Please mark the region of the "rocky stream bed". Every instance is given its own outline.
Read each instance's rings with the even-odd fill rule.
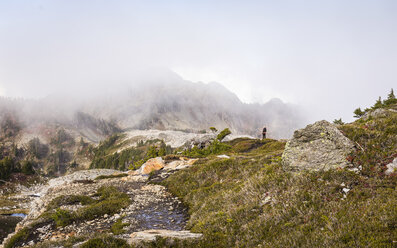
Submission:
[[[161,169],[155,180],[160,180],[176,170],[190,166],[195,162],[185,160],[177,161],[179,168],[175,167],[175,161],[170,165],[166,164],[159,159],[138,172],[126,172],[104,169],[80,171],[48,181],[45,185],[34,186],[21,192],[18,197],[30,198],[30,202],[22,206],[29,212],[25,218],[17,217],[2,216],[2,223],[3,243],[0,247],[4,246],[16,232],[30,225],[48,211],[48,206],[54,199],[74,195],[95,197],[96,192],[102,188],[114,187],[120,190],[122,194],[126,194],[130,200],[130,204],[114,214],[108,214],[86,221],[73,222],[63,226],[57,226],[52,222],[37,226],[28,239],[15,246],[28,246],[45,241],[58,241],[77,236],[89,236],[100,233],[108,233],[114,224],[121,220],[124,225],[123,232],[116,237],[124,239],[131,243],[136,239],[150,240],[159,235],[187,238],[201,236],[184,230],[188,217],[187,210],[180,200],[172,195],[162,186],[150,183],[148,171]],[[75,212],[84,207],[81,203],[77,202],[69,205],[61,205],[60,209],[71,212]],[[16,225],[15,233],[10,233],[15,225]],[[102,175],[102,179],[97,178]]]

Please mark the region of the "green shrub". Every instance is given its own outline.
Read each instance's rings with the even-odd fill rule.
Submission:
[[[125,229],[124,231],[123,228],[130,225],[131,224],[124,223],[122,222],[122,218],[120,218],[111,226],[111,230],[113,234],[117,235],[125,233]]]
[[[362,108],[358,108],[356,109],[355,109],[353,113],[354,113],[354,117],[356,118],[360,118],[366,113],[360,109]]]
[[[393,89],[392,88],[389,94],[387,99],[385,100],[384,100],[383,104],[386,106],[390,106],[396,104],[397,104],[397,100],[394,93]]]
[[[145,159],[146,160],[151,159],[149,158],[154,158],[159,156],[158,153],[157,148],[156,150],[156,146],[150,146],[146,154]]]
[[[127,207],[131,204],[131,200],[127,194],[121,192],[116,188],[112,186],[107,187],[103,186],[97,190],[96,196],[99,196],[99,200],[95,200],[90,197],[77,195],[60,196],[52,200],[47,207],[47,211],[41,216],[48,216],[56,222],[57,226],[65,226],[75,221],[82,222],[80,221],[92,220],[106,214],[111,215],[119,212],[123,208]],[[85,206],[74,212],[69,212],[65,210],[59,209],[60,206],[72,204],[75,204],[80,203]],[[55,214],[50,212],[57,207]]]
[[[340,125],[346,124],[342,121],[342,118],[338,118],[340,119],[336,119],[332,122],[335,124]]]
[[[31,175],[35,174],[34,168],[35,164],[34,162],[30,161],[25,161],[22,163],[21,172],[26,175]]]
[[[215,133],[218,131],[215,127],[210,127],[210,130]]]
[[[17,232],[16,234],[11,237],[5,245],[4,248],[13,248],[18,246],[26,240],[30,234],[31,230],[30,228],[26,227]]]
[[[384,105],[382,101],[380,95],[379,97],[375,104],[370,108],[373,110],[384,107]]]
[[[121,192],[113,186],[107,187],[102,186],[102,187],[98,189],[97,195],[100,196],[99,201],[82,208],[76,211],[76,219],[80,221],[87,220],[92,220],[98,217],[105,215],[105,214],[112,215],[118,212],[123,208],[127,207],[131,204],[131,200],[127,194]]]
[[[105,236],[103,237],[102,237],[91,239],[86,242],[79,247],[83,248],[130,248],[130,247],[125,240],[116,238],[109,236]]]
[[[391,162],[397,155],[397,129],[395,123],[397,123],[397,114],[391,112],[385,116],[376,118],[358,121],[350,124],[346,124],[339,127],[344,134],[346,136],[356,144],[357,148],[348,158],[350,161],[358,167],[362,165],[362,173],[373,176],[383,175],[382,171],[384,170],[386,164]]]
[[[61,226],[62,227],[66,226],[72,223],[72,222],[74,218],[73,214],[70,212],[69,211],[58,208],[52,216],[51,216],[55,223],[57,227]]]
[[[183,151],[183,155],[191,157],[207,157],[205,156],[220,154],[231,150],[231,146],[225,143],[223,143],[216,139],[208,147],[201,149],[197,147],[195,147],[191,149]]]
[[[65,205],[71,205],[75,204],[80,203],[83,205],[87,205],[92,203],[95,202],[91,197],[82,195],[61,195],[63,196],[59,196],[50,201],[50,202],[47,206],[47,210],[50,210],[58,208]]]
[[[8,241],[4,246],[4,248],[10,248],[19,247],[23,245],[21,244],[26,244],[28,240],[34,237],[36,229],[40,227],[42,227],[51,223],[53,219],[49,218],[45,218],[41,217],[35,221],[30,224],[30,225],[25,227],[20,230],[8,240]]]
[[[231,134],[231,130],[230,132],[229,128],[227,128],[223,130],[217,135],[217,140],[221,141],[227,136]]]
[[[142,159],[142,160],[137,161],[130,165],[128,169],[131,170],[135,170],[140,168],[145,162],[146,161]]]
[[[55,241],[47,240],[44,241],[36,244],[32,246],[29,247],[33,248],[50,248],[59,247],[70,248],[74,247],[75,244],[83,242],[88,239],[86,236],[79,236],[81,235],[77,236],[69,237],[68,239],[64,240]]]

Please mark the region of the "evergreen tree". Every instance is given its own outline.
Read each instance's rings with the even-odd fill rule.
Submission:
[[[11,174],[11,173],[16,171],[15,165],[13,160],[9,157],[6,157],[1,160],[0,161],[0,179],[7,180]]]
[[[397,104],[397,100],[395,95],[394,94],[393,88],[392,88],[390,93],[388,94],[388,98],[384,101],[384,105],[389,106],[395,104]]]
[[[340,125],[346,124],[342,121],[342,118],[338,118],[340,119],[336,119],[332,122],[335,124]]]
[[[382,102],[380,95],[378,99],[376,102],[372,108],[372,109],[376,109],[381,108],[384,106]]]
[[[366,113],[360,109],[362,108],[358,108],[352,113],[356,114],[353,116],[356,118],[360,118]]]
[[[25,161],[22,163],[21,172],[27,175],[31,175],[35,173],[34,168],[34,162],[30,161]]]
[[[160,144],[160,148],[158,152],[158,156],[162,156],[161,157],[166,155],[166,145],[162,140],[161,146]]]
[[[154,158],[158,156],[158,154],[157,150],[155,146],[150,146],[146,155],[146,160],[151,159],[149,158]]]
[[[394,94],[393,88],[392,87],[391,91],[388,96],[388,99],[396,99],[395,95]]]

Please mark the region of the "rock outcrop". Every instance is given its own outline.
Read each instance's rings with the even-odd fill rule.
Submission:
[[[158,157],[150,159],[146,162],[140,167],[139,172],[141,174],[146,174],[144,175],[151,173],[152,171],[156,171],[161,169],[164,168],[165,164],[162,158],[161,157]]]
[[[180,160],[173,161],[167,164],[164,168],[164,170],[178,170],[186,168],[192,166],[196,161],[197,163],[198,159],[188,159],[181,157]]]
[[[176,239],[196,239],[202,237],[202,234],[196,233],[192,233],[188,231],[182,231],[164,230],[158,229],[160,230],[147,230],[139,232],[135,232],[131,234],[131,238],[127,241],[131,244],[135,244],[139,243],[143,241],[147,242],[150,241],[155,241],[157,237]]]
[[[292,139],[287,142],[282,158],[283,167],[287,170],[293,170],[293,171],[306,169],[311,170],[328,170],[332,168],[342,168],[350,165],[346,158],[350,152],[354,149],[354,144],[338,130],[336,126],[324,120],[309,125],[303,129],[295,131]]]
[[[376,109],[372,111],[370,111],[365,114],[361,117],[364,120],[368,120],[370,118],[382,118],[387,116],[394,112],[395,114],[397,111],[393,109],[387,109],[379,108],[381,109]]]

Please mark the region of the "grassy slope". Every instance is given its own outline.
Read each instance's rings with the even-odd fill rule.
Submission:
[[[231,159],[225,160],[209,157],[203,160],[201,164],[174,174],[163,183],[173,193],[180,197],[189,207],[191,217],[187,226],[193,231],[204,233],[204,238],[194,246],[201,247],[392,247],[397,239],[397,176],[383,176],[384,164],[397,155],[396,143],[396,133],[397,114],[391,114],[386,117],[366,122],[358,121],[340,127],[347,136],[360,144],[365,149],[354,153],[350,157],[357,166],[362,164],[363,170],[359,174],[346,170],[333,170],[326,172],[305,172],[295,175],[283,171],[280,164],[280,156],[283,151],[283,143],[276,141],[267,142],[242,140],[232,141]],[[344,199],[343,188],[351,189]],[[364,126],[369,124],[370,128]]]
[[[170,191],[179,197],[188,205],[191,216],[187,227],[194,232],[204,233],[204,237],[198,241],[177,241],[171,242],[161,239],[154,243],[142,245],[142,247],[393,247],[393,241],[397,241],[397,175],[384,176],[385,164],[397,156],[397,113],[391,113],[384,117],[362,120],[339,126],[345,135],[357,143],[358,149],[349,157],[356,166],[362,166],[362,172],[356,173],[346,170],[333,170],[326,172],[302,172],[298,174],[292,174],[283,170],[280,163],[280,158],[286,143],[269,139],[263,140],[236,139],[227,143],[230,147],[224,152],[232,157],[228,159],[221,159],[213,155],[204,156],[195,166],[178,172],[162,182]],[[106,244],[111,241],[116,245],[119,241],[109,240],[105,237],[94,242]],[[348,194],[344,193],[342,189],[349,189]]]

